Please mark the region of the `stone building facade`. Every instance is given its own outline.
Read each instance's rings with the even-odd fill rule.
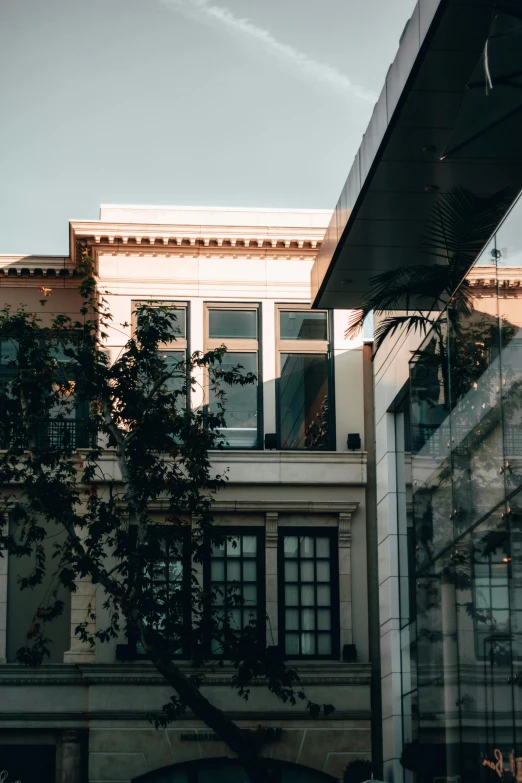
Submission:
[[[183,313],[184,325],[176,349],[194,352],[222,342],[259,376],[258,388],[234,399],[226,434],[231,447],[212,455],[215,467],[228,470],[228,482],[215,501],[214,522],[256,539],[262,552],[258,576],[264,583],[268,643],[284,645],[312,699],[336,706],[329,719],[312,720],[298,707],[285,706],[258,685],[246,703],[230,688],[227,666],[209,676],[204,694],[246,728],[271,727],[274,731],[260,753],[273,760],[274,781],[339,780],[350,759],[371,757],[369,618],[367,594],[366,466],[363,379],[363,344],[344,339],[347,311],[310,312],[310,271],[330,216],[327,212],[136,207],[102,207],[99,221],[70,222],[70,257],[0,257],[0,285],[5,302],[41,310],[40,299],[46,297],[45,313],[79,311],[76,266],[81,247],[88,247],[96,262],[99,288],[114,315],[105,346],[114,358],[131,334],[134,304],[138,301],[173,302]],[[3,696],[0,707],[0,765],[10,780],[68,783],[126,783],[143,777],[152,783],[202,783],[206,781],[243,781],[243,775],[224,744],[200,722],[188,716],[165,730],[156,730],[149,720],[169,698],[170,690],[149,663],[132,655],[125,637],[89,649],[73,633],[90,608],[95,608],[98,622],[104,623],[103,593],[88,582],[78,583],[55,630],[51,661],[34,670],[20,667],[15,660],[35,598],[16,588],[21,562],[5,556],[0,562],[0,682]],[[302,606],[285,614],[284,542],[296,548],[310,546],[329,574],[323,590],[327,626],[308,625]],[[320,414],[324,425],[319,448],[311,448],[305,430]],[[190,404],[208,404],[203,376]],[[108,449],[104,455],[106,472],[116,476],[114,455]],[[348,451],[347,435],[360,435],[360,444]],[[162,509],[152,510],[161,519]]]

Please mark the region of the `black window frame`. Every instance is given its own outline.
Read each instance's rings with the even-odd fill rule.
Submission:
[[[311,310],[311,305],[300,303],[286,303],[276,303],[275,310],[276,322],[275,326],[276,352],[276,379],[275,388],[277,450],[294,452],[325,452],[336,451],[335,378],[334,343],[333,339],[334,331],[333,310],[329,309],[324,310],[327,317],[327,341],[310,339],[306,340],[294,340],[287,338],[281,338],[281,321],[280,316],[282,312]],[[281,383],[281,354],[310,355],[325,355],[327,360],[328,401],[328,440],[327,447],[318,449],[304,447],[300,448],[283,446],[281,436],[281,416],[280,405]],[[322,345],[326,342],[327,350],[314,350],[314,344]]]
[[[259,638],[258,642],[262,651],[266,646],[266,581],[265,526],[223,526],[214,525],[214,534],[218,529],[226,545],[227,538],[239,535],[255,535],[257,539],[256,562],[257,566],[256,581],[258,591],[257,596],[258,626]],[[208,596],[211,591],[211,578],[212,532],[209,532],[203,560],[203,589]],[[209,637],[205,642],[205,653],[208,658],[215,659],[225,658],[222,653],[212,653],[211,646],[212,641]],[[205,608],[206,615],[215,607],[209,606]]]
[[[226,344],[227,350],[226,355],[231,355],[235,353],[255,353],[257,360],[257,437],[255,446],[238,446],[228,445],[218,446],[213,450],[236,451],[259,451],[264,449],[263,438],[264,429],[263,364],[263,313],[262,302],[257,300],[249,301],[234,301],[206,300],[204,304],[204,343],[206,351],[218,347],[222,344]],[[211,338],[209,327],[209,310],[255,310],[257,314],[256,322],[257,338]],[[210,406],[207,371],[206,377],[207,381],[207,388],[205,392],[205,405]],[[254,342],[257,344],[255,351],[247,345]]]
[[[161,345],[157,348],[159,353],[183,353],[186,367],[186,377],[187,393],[184,407],[188,413],[191,409],[191,386],[188,362],[190,356],[191,336],[191,304],[190,300],[176,299],[177,300],[161,299],[145,299],[140,298],[131,300],[131,333],[134,337],[136,325],[136,307],[140,305],[148,305],[160,307],[167,307],[171,306],[176,309],[185,311],[185,337],[178,337],[172,342],[165,346]],[[183,343],[182,347],[175,348],[178,340]]]
[[[339,580],[339,543],[338,528],[310,526],[278,526],[278,580],[277,584],[278,606],[278,638],[280,651],[285,659],[292,660],[340,660],[340,603]],[[284,544],[284,536],[299,536],[326,537],[330,538],[330,577],[331,597],[331,646],[332,652],[328,654],[287,654],[285,647],[285,635],[286,631],[285,618],[285,610],[290,607],[285,606],[285,588],[286,584],[284,567],[285,563]],[[316,636],[316,650],[317,648],[317,614],[314,632]],[[313,608],[317,611],[317,600],[314,606],[305,608]],[[300,555],[292,560],[301,561]],[[296,608],[301,611],[300,597],[299,604]],[[296,584],[300,587],[302,583],[299,580]],[[321,584],[315,581],[314,586]],[[299,625],[301,620],[299,615]]]
[[[173,529],[170,525],[156,525],[157,528],[165,527],[165,533],[164,538],[169,539],[180,538],[182,542],[183,581],[185,601],[183,609],[184,619],[184,626],[190,639],[190,630],[192,626],[191,594],[191,577],[192,571],[191,548],[191,527]],[[118,644],[116,650],[116,660],[148,660],[148,656],[139,650],[139,640],[136,631],[127,627],[126,631],[127,639],[127,644]],[[190,658],[190,647],[186,645],[181,651],[170,656],[175,660],[186,660]],[[137,533],[137,525],[131,525],[130,534],[133,538],[133,543],[135,544]]]

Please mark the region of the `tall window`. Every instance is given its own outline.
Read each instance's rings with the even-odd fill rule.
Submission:
[[[249,626],[255,639],[260,639],[264,634],[264,578],[263,559],[264,551],[262,535],[263,529],[254,529],[246,532],[236,530],[228,531],[222,542],[212,544],[205,576],[207,588],[211,590],[213,607],[212,612],[213,624],[217,632],[211,642],[211,653],[216,654],[223,653],[225,634],[230,633],[237,637]]]
[[[45,338],[50,340],[51,354],[57,365],[56,379],[57,383],[72,382],[69,391],[49,409],[47,416],[38,422],[37,440],[39,448],[46,449],[88,448],[94,445],[97,436],[89,426],[89,404],[87,400],[79,399],[74,391],[73,375],[71,369],[73,362],[65,353],[65,348],[73,347],[73,343],[51,338]],[[0,384],[6,390],[16,374],[18,343],[11,340],[0,343]],[[5,430],[0,435],[0,448],[7,447],[14,437],[24,437],[21,433],[17,434],[12,428],[10,432]],[[0,415],[4,417],[7,412],[0,410]]]
[[[153,596],[153,603],[150,608],[150,615],[144,619],[170,642],[172,657],[182,658],[187,655],[186,636],[190,635],[191,613],[191,568],[189,552],[190,548],[190,531],[186,530],[180,531],[164,530],[156,528],[155,535],[158,555],[149,573],[151,592]],[[135,633],[129,633],[128,646],[124,646],[121,657],[145,657],[145,652]],[[136,536],[136,527],[131,527],[131,533]]]
[[[300,529],[288,528],[280,531],[279,548],[279,623],[280,642],[287,657],[337,658],[339,654],[339,598],[338,589],[337,530]]]
[[[188,306],[187,302],[161,301],[132,301],[132,329],[134,334],[136,323],[136,306],[146,304],[151,306],[172,308],[172,332],[175,337],[174,341],[166,343],[160,343],[158,347],[160,353],[166,361],[168,369],[172,374],[166,384],[168,389],[172,392],[182,388],[186,378],[186,363],[188,348],[187,322]]]
[[[328,323],[327,313],[302,309],[280,307],[278,311],[278,346],[279,368],[278,393],[278,425],[280,449],[306,449],[327,450],[333,448],[333,437],[329,348]]]
[[[259,361],[259,309],[257,305],[219,305],[209,304],[206,309],[207,349],[212,350],[224,344],[228,349],[220,368],[228,370],[240,364],[244,373],[258,373]],[[226,426],[222,429],[223,445],[229,448],[257,448],[259,444],[259,383],[244,385],[220,385],[226,391],[225,416]],[[211,411],[217,410],[217,401],[215,393],[210,388],[208,403]]]

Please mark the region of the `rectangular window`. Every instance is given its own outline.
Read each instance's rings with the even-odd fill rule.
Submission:
[[[178,531],[168,530],[164,532],[157,530],[160,555],[150,571],[150,586],[154,601],[149,619],[151,625],[167,639],[169,634],[173,657],[180,658],[187,657],[186,638],[190,634],[191,614],[190,600],[191,594],[191,586],[190,582],[191,566],[189,553],[190,549],[190,530]],[[136,636],[129,633],[129,644],[122,657],[145,657],[145,653]],[[133,526],[130,531],[135,534],[136,530]]]
[[[220,368],[228,371],[240,365],[242,374],[253,373],[259,376],[259,308],[257,304],[221,305],[208,304],[206,311],[206,346],[209,351],[225,345],[227,349]],[[226,426],[222,429],[223,447],[240,449],[247,448],[258,448],[260,440],[260,387],[259,379],[255,383],[246,385],[229,385],[220,381],[220,388],[226,392],[225,411]],[[218,412],[218,399],[216,391],[209,387],[208,401],[210,412]]]
[[[47,417],[40,419],[37,435],[38,448],[49,449],[89,448],[95,445],[96,434],[89,425],[89,404],[87,400],[78,398],[75,394],[72,370],[73,360],[65,354],[65,348],[74,347],[74,341],[61,338],[45,337],[45,342],[49,341],[51,357],[57,362],[56,383],[62,384],[70,380],[70,389],[49,409]],[[16,364],[18,352],[18,343],[12,340],[0,343],[0,384],[6,391],[16,374]],[[7,426],[0,434],[0,448],[7,448],[12,441],[12,437],[25,439],[22,433],[17,434]],[[4,410],[1,414],[4,418],[7,414]],[[58,385],[53,390],[58,391]]]
[[[133,300],[132,305],[132,331],[134,335],[136,324],[136,310],[137,306],[146,304],[155,307],[164,307],[172,309],[172,333],[175,338],[172,342],[160,343],[158,347],[160,354],[166,361],[168,369],[172,374],[165,384],[169,392],[181,390],[187,379],[187,368],[186,364],[189,349],[187,320],[188,312],[188,302]],[[188,404],[189,400],[181,397],[177,399],[184,405]],[[190,394],[190,385],[186,386]]]
[[[263,529],[234,529],[226,531],[226,537],[221,542],[212,544],[205,572],[206,589],[212,591],[212,613],[213,625],[218,631],[211,642],[211,653],[217,655],[223,653],[223,643],[226,635],[219,632],[225,627],[235,635],[240,636],[242,631],[250,626],[254,629],[256,638],[264,641],[264,604]]]
[[[283,310],[280,313],[280,339],[285,340],[315,340],[328,341],[327,322],[327,312]]]
[[[278,395],[278,434],[280,449],[295,449],[328,450],[333,448],[333,412],[331,402],[331,367],[328,337],[328,318],[326,312],[318,312],[305,309],[287,309],[282,307],[277,311],[278,325],[278,345],[279,377],[277,385]]]
[[[279,532],[279,616],[280,642],[288,658],[339,658],[339,614],[337,536],[337,530],[298,529],[288,528]]]

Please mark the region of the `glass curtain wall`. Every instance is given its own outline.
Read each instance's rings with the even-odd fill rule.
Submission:
[[[410,630],[413,643],[404,646],[409,658],[402,663],[410,684],[410,693],[403,692],[403,715],[411,731],[405,733],[408,766],[425,782],[438,778],[460,781],[522,781],[522,292],[522,232],[516,230],[521,218],[522,205],[519,201],[482,255],[467,281],[473,298],[473,311],[466,316],[448,310],[443,313],[410,362],[411,460],[412,503],[415,559],[411,566],[416,608]]]

